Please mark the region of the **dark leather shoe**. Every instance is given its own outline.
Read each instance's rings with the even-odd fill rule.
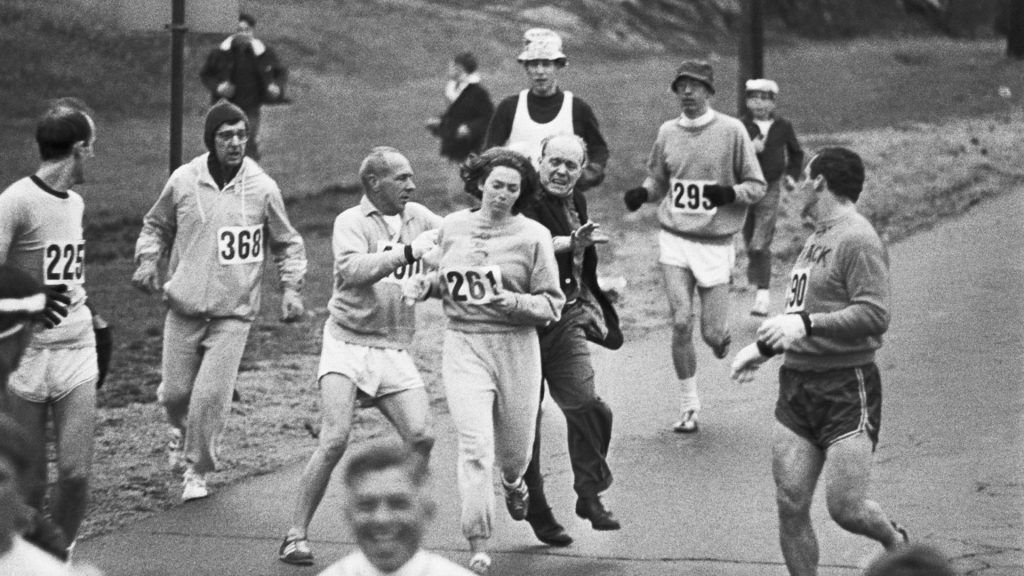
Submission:
[[[581,518],[590,520],[593,529],[603,531],[617,530],[621,527],[619,521],[613,517],[613,514],[605,508],[599,497],[578,498],[576,505],[576,514]]]
[[[528,514],[526,518],[536,536],[541,542],[552,546],[563,547],[570,545],[573,541],[572,537],[566,532],[563,526],[556,521],[550,509],[542,513],[534,514]]]

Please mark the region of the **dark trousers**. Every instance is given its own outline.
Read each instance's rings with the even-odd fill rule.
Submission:
[[[257,161],[260,161],[259,140],[259,135],[261,123],[261,108],[256,108],[244,111],[248,119],[248,139],[246,143],[246,149],[245,154]]]
[[[748,208],[742,232],[747,249],[748,261],[747,279],[749,283],[760,289],[768,289],[770,284],[772,263],[771,246],[775,232],[780,200],[781,179],[777,179],[768,183],[766,195],[757,203]]]
[[[566,418],[568,451],[574,478],[574,489],[579,497],[592,497],[609,488],[612,482],[612,475],[606,460],[611,436],[613,416],[610,408],[596,393],[593,370],[588,345],[582,328],[585,312],[582,306],[568,306],[559,322],[540,331],[540,342],[543,376],[551,396]],[[537,514],[549,509],[543,489],[540,455],[541,451],[540,416],[538,411],[537,429],[531,462],[524,476],[530,492],[529,514]]]

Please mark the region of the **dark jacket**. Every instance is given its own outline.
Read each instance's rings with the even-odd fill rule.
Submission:
[[[462,162],[472,153],[481,152],[489,121],[494,110],[494,106],[487,90],[477,82],[466,86],[458,97],[448,108],[442,116],[438,132],[441,142],[440,155],[453,161]],[[470,133],[469,138],[456,138],[456,130],[463,124],[468,126]]]
[[[236,43],[233,36],[227,38],[215,49],[210,52],[200,72],[200,78],[211,94],[211,104],[221,98],[217,93],[217,87],[221,82],[229,81],[235,84],[235,93],[229,100],[246,111],[258,110],[263,104],[280,103],[285,102],[285,91],[288,73],[287,68],[282,65],[273,50],[259,39],[253,39],[251,43]],[[276,99],[272,99],[267,93],[266,88],[271,83],[275,83],[281,88],[281,95]]]
[[[790,122],[780,116],[775,116],[768,133],[765,137],[764,150],[757,155],[765,180],[770,182],[781,178],[784,173],[798,180],[802,171],[804,154]],[[752,140],[761,134],[760,129],[749,113],[743,116],[742,120]]]
[[[598,285],[596,269],[597,265],[597,251],[593,245],[585,249],[580,279],[594,297],[603,314],[607,333],[603,336],[595,330],[589,330],[584,326],[588,340],[612,350],[620,348],[623,343],[623,336],[619,324],[619,317],[607,296]],[[547,193],[542,193],[541,200],[524,210],[523,214],[547,227],[553,236],[569,236],[573,230],[568,220],[562,200]],[[576,290],[575,281],[572,275],[572,251],[566,251],[556,255],[560,277],[560,284],[565,292],[570,293]],[[585,223],[589,220],[585,195],[578,191],[574,191],[572,198],[581,223]]]

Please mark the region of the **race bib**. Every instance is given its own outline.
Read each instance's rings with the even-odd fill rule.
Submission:
[[[84,284],[84,272],[85,240],[80,240],[76,242],[47,244],[43,252],[43,283],[48,286],[70,284]]]
[[[399,267],[391,274],[382,279],[381,282],[401,283],[404,280],[412,276],[422,273],[422,259],[418,259],[411,264],[407,263]],[[404,250],[404,244],[387,241],[380,241],[378,244],[378,252],[384,252],[396,250]]]
[[[685,214],[699,214],[712,215],[716,213],[717,209],[704,195],[705,186],[715,182],[710,180],[690,180],[672,179],[670,183],[670,207],[673,212]]]
[[[229,226],[220,228],[218,232],[218,258],[221,265],[236,265],[262,262],[264,258],[263,249],[263,224],[248,226]]]
[[[798,268],[791,271],[789,286],[787,290],[785,313],[798,313],[805,311],[805,301],[809,279],[810,268]]]
[[[453,300],[458,303],[465,303],[477,305],[487,304],[493,299],[501,285],[501,271],[497,265],[457,268],[449,268],[444,271],[444,278]]]

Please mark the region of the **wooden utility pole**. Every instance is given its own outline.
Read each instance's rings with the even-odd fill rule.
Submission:
[[[742,0],[742,5],[738,73],[737,104],[737,113],[741,116],[745,111],[745,80],[764,77],[763,54],[763,0]]]
[[[182,164],[183,118],[184,94],[184,38],[187,31],[185,24],[185,0],[172,0],[172,21],[169,27],[171,32],[171,96],[169,172],[172,172]]]

